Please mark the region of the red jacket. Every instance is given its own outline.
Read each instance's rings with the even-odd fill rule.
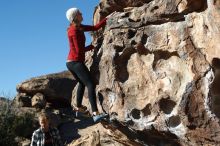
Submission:
[[[85,52],[93,49],[94,47],[95,46],[91,45],[85,47],[85,42],[86,40],[84,32],[87,31],[95,31],[97,30],[106,24],[106,18],[104,18],[104,19],[94,26],[85,25],[81,25],[79,30],[79,27],[78,29],[72,25],[68,28],[68,35],[70,50],[67,59],[73,61],[79,61],[84,62],[85,60]]]

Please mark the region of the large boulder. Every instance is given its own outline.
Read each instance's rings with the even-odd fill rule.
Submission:
[[[215,78],[219,73],[213,71],[214,67],[211,65],[213,58],[220,58],[220,15],[219,2],[212,0],[152,0],[135,7],[122,10],[128,5],[115,6],[116,1],[103,0],[97,8],[94,17],[97,21],[107,15],[100,10],[106,9],[113,11],[120,7],[120,13],[108,20],[103,35],[94,35],[94,44],[100,47],[88,61],[97,85],[97,95],[101,100],[102,110],[114,115],[120,121],[126,123],[129,128],[139,131],[150,137],[156,137],[165,138],[164,134],[170,139],[176,139],[180,144],[187,145],[220,145],[219,134],[220,130],[218,112],[216,107],[219,103],[212,103],[219,99],[219,94],[215,94],[215,100],[211,93],[212,87],[216,88],[216,84],[212,84]],[[103,9],[103,3],[109,3]],[[216,105],[214,110],[212,105]]]
[[[94,13],[94,23],[96,23],[109,14],[114,11],[120,12],[112,18],[108,19],[106,27],[93,35],[93,44],[100,48],[87,55],[86,64],[89,66],[94,80],[96,84],[97,97],[100,102],[99,110],[109,113],[110,117],[120,123],[120,127],[116,127],[115,131],[120,130],[118,138],[117,133],[101,128],[96,125],[84,130],[80,139],[73,141],[71,145],[105,145],[109,144],[116,145],[134,145],[144,144],[163,145],[167,144],[174,145],[220,145],[220,128],[219,124],[220,112],[220,94],[219,90],[220,72],[220,7],[220,2],[216,0],[124,0],[118,1],[114,0],[101,0]],[[69,100],[72,96],[74,102],[76,95],[76,89],[71,93],[76,84],[69,72],[61,73],[33,78],[18,85],[17,87],[20,97],[24,95],[29,99],[25,100],[23,96],[20,101],[27,101],[26,104],[30,105],[31,98],[38,93],[45,97],[47,101],[58,99],[65,99]],[[58,119],[55,125],[59,125],[60,117],[56,118]],[[88,100],[84,100],[84,105],[88,105]],[[60,111],[56,111],[52,111],[59,115]],[[87,92],[85,92],[85,97],[87,97]],[[89,129],[94,132],[88,132]],[[127,140],[131,138],[136,140]]]
[[[25,101],[29,101],[29,106],[31,102],[31,99],[33,105],[37,104],[36,102],[36,98],[32,99],[34,97],[38,97],[39,94],[43,94],[41,95],[44,96],[41,100],[41,106],[39,107],[44,107],[46,103],[45,102],[44,100],[51,102],[55,104],[59,104],[70,101],[72,96],[72,91],[77,83],[74,79],[72,75],[69,71],[64,71],[64,72],[46,75],[29,79],[17,85],[17,88],[18,94],[16,98],[16,101]]]

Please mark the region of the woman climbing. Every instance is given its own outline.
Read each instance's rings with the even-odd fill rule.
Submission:
[[[70,25],[68,29],[68,35],[70,50],[68,55],[66,64],[68,69],[73,75],[77,80],[79,83],[77,91],[76,104],[75,111],[76,109],[77,113],[82,112],[80,113],[85,112],[86,108],[86,107],[82,105],[82,101],[85,88],[85,85],[88,89],[88,96],[92,111],[92,115],[94,122],[97,122],[108,116],[106,113],[99,113],[98,110],[96,100],[96,95],[95,86],[92,80],[91,74],[90,73],[84,62],[85,60],[85,52],[94,49],[94,45],[85,46],[85,42],[86,40],[84,32],[87,31],[95,31],[99,29],[103,26],[107,24],[106,23],[107,18],[113,15],[113,13],[108,16],[98,23],[98,24],[94,26],[84,25],[80,23],[84,20],[83,19],[82,14],[78,8],[70,8],[66,13],[67,18],[70,23]]]

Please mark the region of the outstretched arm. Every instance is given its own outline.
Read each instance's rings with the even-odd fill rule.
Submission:
[[[93,26],[89,25],[82,25],[84,31],[95,31],[101,28],[101,27],[106,25],[106,22],[107,18],[102,19],[98,24],[97,24]]]
[[[99,23],[94,26],[86,25],[82,25],[84,31],[95,31],[99,29],[103,26],[107,24],[106,23],[107,19],[119,13],[120,12],[113,11],[115,12],[113,12],[100,21]]]

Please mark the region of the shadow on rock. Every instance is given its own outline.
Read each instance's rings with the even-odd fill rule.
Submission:
[[[65,123],[63,124],[59,127],[61,136],[65,144],[68,144],[72,142],[72,141],[77,139],[81,137],[82,135],[79,134],[79,130],[84,129],[91,126],[95,124],[92,118],[93,117],[86,117],[88,118],[83,117],[81,118],[74,119],[76,120],[71,122]]]

